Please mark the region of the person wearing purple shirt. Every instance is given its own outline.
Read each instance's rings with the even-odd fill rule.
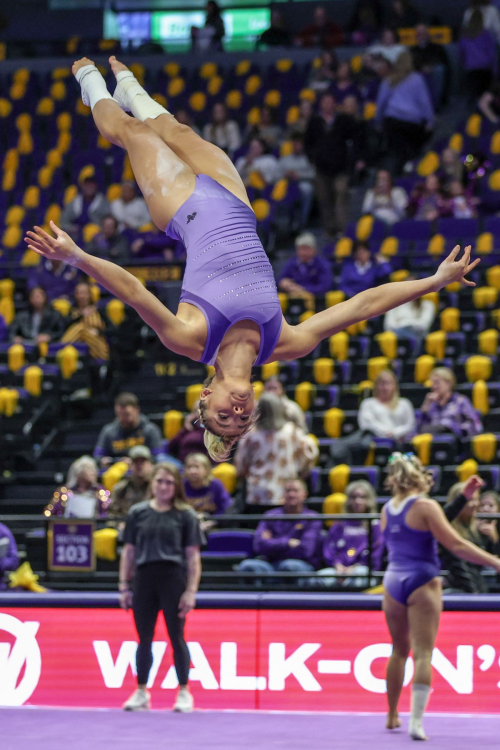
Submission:
[[[265,520],[260,522],[254,536],[253,547],[256,558],[245,560],[239,564],[238,570],[244,572],[269,572],[276,571],[301,572],[312,571],[318,566],[319,550],[321,538],[322,521],[317,513],[304,507],[307,496],[306,486],[301,479],[289,479],[284,486],[283,506],[269,511],[265,515]],[[287,514],[306,514],[311,516],[311,521],[293,521],[286,518]],[[270,519],[280,519],[276,521]]]
[[[39,264],[32,269],[28,276],[27,283],[27,288],[29,293],[34,287],[41,287],[46,293],[48,301],[51,302],[55,299],[62,297],[69,299],[73,297],[75,289],[80,280],[84,279],[83,274],[75,267],[73,267],[59,260],[50,260],[42,257]]]
[[[334,523],[331,527],[323,545],[323,558],[329,567],[322,569],[319,573],[325,586],[340,585],[360,588],[369,586],[367,576],[369,569],[369,542],[368,521],[347,520]],[[374,489],[368,482],[361,480],[350,483],[346,489],[346,502],[344,512],[353,514],[358,513],[376,513],[376,497]],[[372,523],[372,552],[371,561],[373,570],[380,570],[383,546],[379,522]]]
[[[425,398],[421,408],[417,415],[417,433],[452,433],[457,439],[477,436],[482,430],[482,424],[476,411],[467,397],[454,392],[456,381],[453,371],[445,367],[437,367],[430,374],[431,389]]]
[[[317,255],[317,248],[315,236],[310,233],[302,233],[296,240],[296,256],[287,261],[280,275],[278,286],[280,290],[286,292],[293,297],[303,297],[309,294],[318,295],[323,295],[332,288],[333,277],[331,267],[328,261]]]
[[[483,18],[480,8],[475,8],[463,30],[459,43],[459,56],[462,67],[465,73],[465,82],[470,104],[474,104],[478,96],[482,95],[490,87],[497,70],[497,53],[496,44],[493,34],[484,27]]]
[[[197,513],[204,531],[213,526],[215,522],[205,519],[206,515],[220,515],[226,512],[232,505],[232,498],[222,482],[212,476],[212,466],[208,457],[202,453],[192,453],[186,458],[184,476],[184,489],[187,500]]]
[[[345,293],[347,297],[352,297],[361,292],[376,286],[385,281],[387,276],[391,273],[392,269],[390,264],[382,254],[378,253],[373,259],[370,250],[366,244],[362,243],[358,243],[354,251],[352,260],[347,260],[343,265],[339,282],[339,289]]]
[[[5,574],[9,571],[14,571],[19,567],[20,563],[17,547],[14,537],[10,530],[4,524],[0,523],[0,591],[7,588],[7,578]]]

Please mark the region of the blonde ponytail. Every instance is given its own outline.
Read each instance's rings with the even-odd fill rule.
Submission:
[[[424,468],[420,460],[412,453],[401,454],[401,452],[395,452],[388,458],[388,474],[384,486],[395,494],[402,495],[415,491],[424,494],[428,494],[433,485],[434,481],[431,473]]]

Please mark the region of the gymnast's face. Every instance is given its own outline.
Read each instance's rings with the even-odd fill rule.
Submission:
[[[255,400],[253,390],[250,384],[232,383],[225,381],[218,381],[214,379],[209,386],[202,390],[200,398],[204,405],[204,415],[203,420],[206,427],[217,435],[240,436],[247,431],[255,406]]]

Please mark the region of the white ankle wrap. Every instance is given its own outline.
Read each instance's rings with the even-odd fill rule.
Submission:
[[[168,114],[168,111],[162,106],[153,100],[145,90],[139,83],[131,71],[120,71],[116,76],[117,86],[114,93],[114,98],[123,110],[132,112],[135,118],[143,121],[147,119],[155,119],[163,114]]]
[[[95,65],[87,65],[80,68],[75,75],[76,79],[81,87],[81,94],[83,103],[93,109],[97,102],[103,99],[113,99],[107,89],[104,79],[98,70]]]

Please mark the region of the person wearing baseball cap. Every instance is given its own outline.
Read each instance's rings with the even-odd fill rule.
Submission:
[[[108,512],[108,517],[115,516],[125,516],[133,505],[145,501],[149,496],[149,491],[150,477],[153,466],[153,458],[150,449],[144,445],[136,445],[130,449],[128,455],[131,461],[130,470],[129,474],[115,485],[112,492],[112,500]]]
[[[296,256],[287,261],[280,276],[278,285],[279,289],[294,297],[302,297],[311,295],[323,295],[332,288],[333,277],[331,267],[328,261],[317,254],[317,245],[315,236],[311,233],[305,232],[298,236],[295,242],[296,250]]]

